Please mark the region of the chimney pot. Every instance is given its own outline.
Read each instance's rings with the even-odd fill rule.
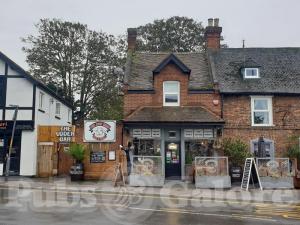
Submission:
[[[209,19],[208,20],[208,25],[205,29],[204,37],[205,37],[206,44],[206,48],[208,49],[212,49],[216,50],[220,48],[220,44],[221,38],[222,27],[219,27],[219,19],[217,18],[213,19],[211,18]]]
[[[135,28],[128,28],[127,30],[128,36],[128,40],[127,38],[128,44],[128,50],[134,51],[136,47],[137,30],[136,28]]]
[[[214,26],[217,27],[219,26],[219,18],[215,18],[214,21]]]

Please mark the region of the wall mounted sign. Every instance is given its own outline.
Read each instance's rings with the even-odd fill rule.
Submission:
[[[161,130],[159,129],[150,129],[146,128],[148,129],[133,129],[132,132],[132,136],[135,138],[160,138],[161,134]]]
[[[105,151],[101,151],[97,152],[91,152],[90,155],[90,163],[104,163],[106,160],[106,155]]]
[[[114,150],[110,150],[108,154],[108,159],[109,161],[113,161],[116,160],[116,151]]]
[[[74,133],[72,129],[72,127],[68,126],[64,126],[60,127],[60,130],[56,132],[56,137],[58,137],[59,141],[59,142],[64,143],[72,142],[73,136],[74,138]]]
[[[187,138],[194,139],[198,139],[213,138],[214,136],[214,129],[184,129],[184,137]]]
[[[3,130],[7,129],[7,124],[8,126],[7,122],[0,122],[0,129],[4,129]]]
[[[84,142],[115,142],[116,140],[116,121],[98,121],[94,120],[96,121],[84,121]]]
[[[16,130],[33,130],[34,128],[34,122],[32,121],[27,121],[20,120],[16,121]],[[13,128],[13,121],[1,121],[0,124],[0,130],[12,130]]]

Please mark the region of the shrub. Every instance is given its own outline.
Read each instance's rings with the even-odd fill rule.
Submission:
[[[223,147],[224,153],[227,157],[228,156],[230,161],[233,166],[243,166],[244,163],[246,158],[251,157],[252,157],[252,155],[248,150],[248,146],[242,140],[238,139],[234,139],[228,138],[230,139],[225,139],[223,142]]]
[[[80,163],[84,160],[85,152],[85,148],[82,144],[72,143],[71,142],[70,147],[68,152],[76,161],[76,162]]]

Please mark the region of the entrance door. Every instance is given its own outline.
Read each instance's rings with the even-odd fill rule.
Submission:
[[[41,177],[49,177],[53,175],[53,158],[54,146],[52,145],[39,145],[38,148],[38,176]]]
[[[20,132],[16,132],[14,137],[13,144],[11,151],[9,174],[10,175],[19,175],[20,171],[20,163],[21,143],[21,134]],[[3,165],[3,173],[5,173],[6,163],[8,153],[9,149],[9,146],[11,138],[11,133],[5,133],[2,135],[0,135],[0,164],[2,161]]]
[[[181,161],[180,146],[180,142],[165,142],[165,175],[166,179],[181,179]]]

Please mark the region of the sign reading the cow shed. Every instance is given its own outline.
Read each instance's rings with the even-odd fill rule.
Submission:
[[[84,141],[87,142],[115,142],[116,138],[116,121],[85,121],[84,124]]]
[[[72,129],[72,127],[68,126],[62,126],[58,132],[56,132],[56,136],[58,137],[60,143],[67,143],[72,142],[72,138],[74,137],[74,133]]]

